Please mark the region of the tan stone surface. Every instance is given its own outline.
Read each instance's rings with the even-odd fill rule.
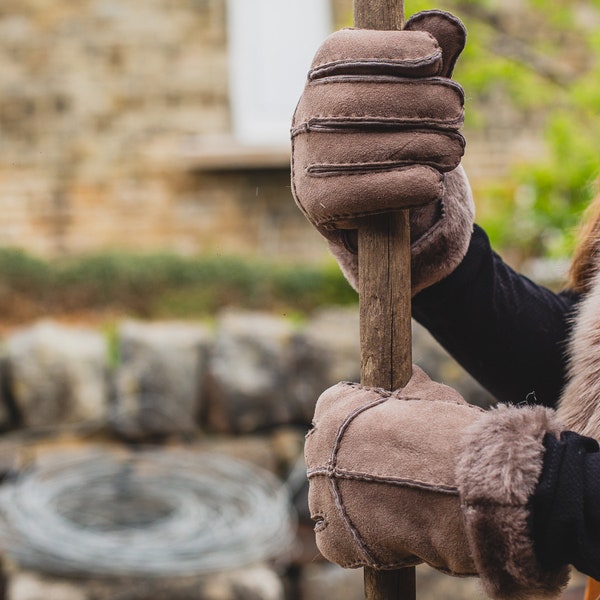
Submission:
[[[86,0],[75,4],[69,0],[4,0],[0,20],[0,245],[17,245],[43,255],[87,252],[110,247],[144,251],[158,248],[187,253],[205,252],[244,253],[319,260],[328,254],[325,246],[296,208],[291,197],[288,171],[280,154],[264,165],[241,150],[247,169],[198,171],[201,156],[190,160],[190,144],[199,139],[210,146],[216,137],[230,136],[225,0],[197,0],[193,2],[117,0]],[[515,136],[514,114],[495,114],[494,131],[483,132],[480,139],[470,136],[465,162],[474,181],[506,168],[511,157],[540,151],[534,132]],[[334,20],[339,27],[351,24],[352,0],[332,0]]]

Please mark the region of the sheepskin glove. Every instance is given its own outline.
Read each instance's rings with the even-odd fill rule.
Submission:
[[[424,562],[451,575],[480,575],[486,594],[495,599],[523,599],[531,597],[554,597],[568,581],[567,567],[551,572],[543,570],[536,557],[531,537],[529,501],[542,471],[545,434],[558,436],[561,429],[549,408],[500,406],[487,412],[466,403],[457,391],[432,381],[416,366],[406,387],[390,392],[346,382],[328,389],[318,400],[312,429],[307,435],[305,452],[309,481],[309,503],[319,549],[327,559],[344,567],[370,566],[377,569],[394,569]]]
[[[466,32],[461,22],[450,14],[440,11],[426,11],[410,18],[403,31],[342,30],[330,36],[316,54],[292,122],[292,190],[297,203],[308,219],[326,239],[350,282],[356,289],[357,271],[356,229],[362,217],[411,208],[413,271],[413,294],[438,280],[454,270],[466,252],[472,231],[473,203],[468,183],[462,169],[457,169],[464,151],[464,139],[459,132],[464,117],[462,88],[450,78],[455,63],[465,44]]]

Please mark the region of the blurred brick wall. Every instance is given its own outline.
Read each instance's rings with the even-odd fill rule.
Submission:
[[[251,169],[197,170],[180,157],[188,140],[230,134],[225,0],[3,0],[0,14],[0,245],[21,246],[42,255],[86,252],[104,248],[167,249],[188,253],[203,251],[256,253],[319,259],[326,254],[325,245],[307,225],[291,199],[285,161],[267,162]],[[484,140],[482,145],[475,140],[467,157],[475,176],[484,175],[504,160],[507,149],[501,146],[497,157]],[[350,0],[332,0],[337,24],[348,24],[351,17]]]
[[[171,245],[177,234],[171,214],[177,207],[175,174],[155,171],[147,152],[153,145],[191,134],[225,133],[228,128],[225,8],[221,0],[206,0],[138,2],[134,0],[5,0],[0,11],[0,209],[3,214],[0,227],[0,243],[21,245],[41,253],[77,252],[110,245],[146,248]]]

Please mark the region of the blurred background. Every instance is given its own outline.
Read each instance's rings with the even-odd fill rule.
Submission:
[[[141,446],[217,452],[258,465],[289,487],[291,521],[272,533],[287,543],[220,568],[217,576],[198,578],[203,566],[192,567],[186,584],[172,582],[173,569],[155,567],[161,584],[143,585],[147,572],[115,568],[122,580],[108,586],[101,568],[75,564],[63,553],[48,562],[48,547],[33,549],[30,531],[3,531],[21,551],[5,556],[4,597],[9,600],[115,598],[299,599],[361,597],[360,573],[338,571],[319,560],[306,511],[301,458],[303,437],[318,393],[337,380],[358,378],[357,299],[318,237],[295,206],[289,184],[289,125],[313,52],[329,32],[352,23],[352,0],[3,0],[0,9],[0,326],[2,353],[0,360],[0,461],[9,492],[3,511],[14,500],[20,476],[56,449],[87,452],[90,443],[109,452],[138,451]],[[600,1],[450,0],[433,5],[422,0],[406,0],[406,14],[433,7],[451,11],[465,22],[470,36],[454,75],[466,90],[465,160],[477,205],[477,218],[507,261],[544,284],[561,287],[580,216],[596,190],[600,128]],[[433,377],[457,387],[470,401],[487,407],[493,401],[416,325],[414,358]],[[158,492],[135,479],[131,501],[109,492],[116,511],[135,516],[116,524],[91,527],[98,534],[139,525],[138,514],[147,510],[146,526],[176,512],[177,498],[146,504]],[[433,578],[426,570],[419,578],[428,597],[484,598],[475,582]],[[84,499],[64,515],[79,526],[99,510]],[[126,461],[112,473],[131,472],[145,472],[146,463]],[[53,507],[64,505],[61,489],[53,488]],[[299,533],[290,541],[285,533],[296,519]],[[194,488],[193,497],[203,504],[206,494]]]
[[[314,0],[310,3],[220,0],[129,2],[15,2],[5,0],[0,8],[0,266],[2,277],[0,303],[5,323],[63,311],[130,311],[144,316],[203,315],[226,303],[285,304],[303,311],[318,303],[353,301],[335,268],[328,271],[326,247],[304,220],[292,201],[289,184],[289,123],[312,53],[329,30],[351,24],[351,3],[347,0]],[[563,259],[571,250],[574,226],[592,194],[597,168],[598,108],[598,12],[595,0],[554,2],[551,12],[535,0],[481,1],[438,3],[463,18],[469,30],[469,42],[454,74],[466,89],[466,165],[476,195],[479,222],[485,226],[495,245],[516,266],[534,267],[537,258]],[[431,6],[421,0],[407,2],[406,15]],[[284,264],[293,263],[294,274],[285,273]]]

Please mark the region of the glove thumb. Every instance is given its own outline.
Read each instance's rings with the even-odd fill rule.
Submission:
[[[440,75],[446,77],[451,77],[454,67],[459,56],[465,46],[467,31],[461,20],[447,12],[438,10],[421,11],[409,18],[405,25],[404,30],[429,32],[438,42],[442,50],[443,55],[442,68]]]

